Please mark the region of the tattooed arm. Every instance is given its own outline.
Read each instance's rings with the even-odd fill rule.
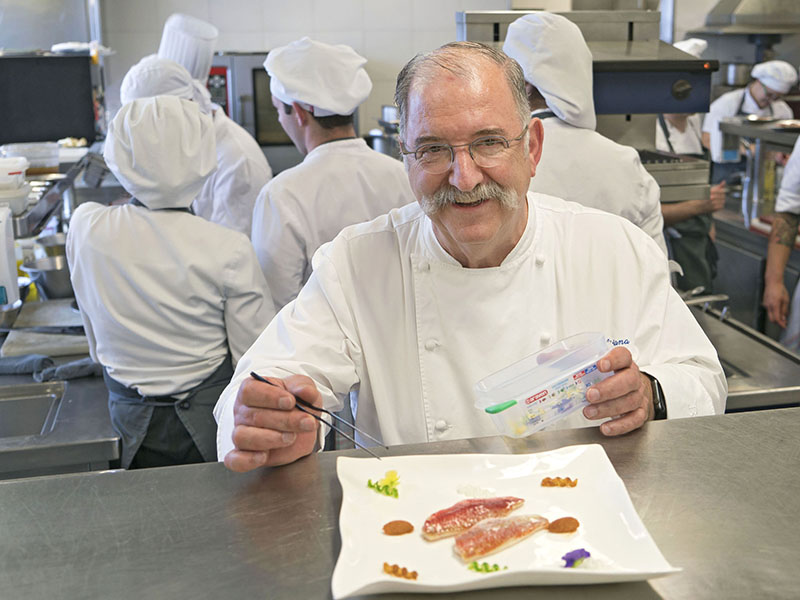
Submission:
[[[762,303],[767,310],[769,320],[785,328],[787,323],[789,300],[789,295],[784,283],[784,271],[795,242],[800,221],[800,215],[788,212],[777,212],[775,216],[768,245],[767,262],[765,273],[765,288]]]

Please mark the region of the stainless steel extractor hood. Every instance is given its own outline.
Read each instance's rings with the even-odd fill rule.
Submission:
[[[719,0],[712,10],[708,13],[705,23],[706,27],[696,31],[704,31],[709,33],[726,34],[781,34],[800,33],[800,2],[796,0]]]

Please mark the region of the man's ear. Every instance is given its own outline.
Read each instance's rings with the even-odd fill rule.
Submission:
[[[544,138],[544,134],[542,121],[537,118],[532,118],[529,124],[529,148],[528,148],[531,165],[531,176],[535,176],[536,168],[541,158]]]
[[[292,102],[292,109],[293,107],[292,115],[298,126],[306,126],[312,115],[296,102]]]

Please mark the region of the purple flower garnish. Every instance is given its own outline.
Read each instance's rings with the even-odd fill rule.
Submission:
[[[584,559],[588,558],[591,556],[589,552],[582,548],[567,552],[561,559],[566,561],[565,568],[574,568],[578,566],[582,563]]]

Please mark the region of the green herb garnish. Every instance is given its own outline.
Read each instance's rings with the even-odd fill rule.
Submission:
[[[486,562],[478,563],[477,561],[473,561],[468,565],[468,569],[481,573],[489,573],[508,569],[508,567],[506,566],[501,567],[497,564],[490,564]]]
[[[392,470],[386,472],[385,477],[373,483],[371,479],[368,479],[367,487],[368,487],[380,493],[390,497],[398,498],[399,496],[397,487],[399,483],[399,478],[396,471]]]

